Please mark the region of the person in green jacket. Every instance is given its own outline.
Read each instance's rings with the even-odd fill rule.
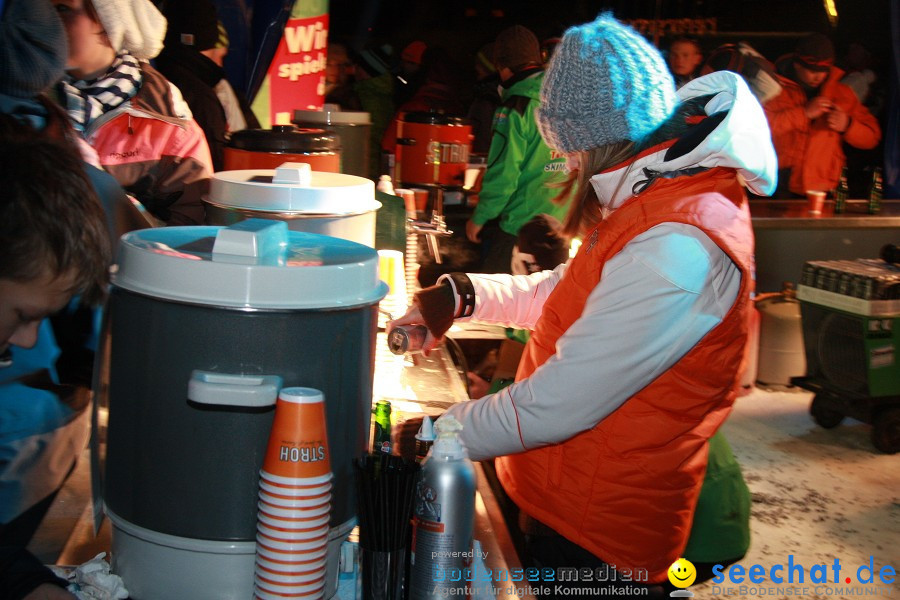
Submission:
[[[492,139],[478,205],[466,225],[466,236],[472,243],[482,243],[482,272],[509,273],[512,251],[519,229],[533,217],[544,212],[560,220],[565,217],[569,204],[557,204],[552,200],[560,194],[560,188],[547,185],[564,181],[565,156],[551,150],[544,142],[537,127],[533,112],[539,103],[540,89],[544,74],[542,67],[539,41],[531,31],[524,27],[516,25],[502,31],[495,40],[493,59],[501,80],[501,105],[495,113]],[[499,228],[485,227],[488,222],[498,219]]]
[[[381,150],[381,141],[385,131],[390,124],[395,111],[393,100],[394,92],[394,76],[391,72],[390,57],[383,46],[365,49],[359,52],[350,52],[350,58],[354,64],[355,79],[352,85],[352,90],[359,100],[361,110],[370,114],[371,122],[369,140],[369,178],[378,181],[379,176],[386,173]]]

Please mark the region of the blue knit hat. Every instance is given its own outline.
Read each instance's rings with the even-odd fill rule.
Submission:
[[[677,104],[674,81],[664,60],[656,49],[640,35],[614,18],[608,13],[603,13],[593,22],[570,28],[565,33],[547,69],[542,86],[540,107],[536,111],[538,125],[543,138],[550,147],[563,152],[585,150],[624,140],[638,141],[654,131],[671,115]]]
[[[67,55],[67,43],[64,27],[53,5],[48,0],[9,0],[4,8],[0,22],[0,94],[29,99],[37,95],[62,78]]]

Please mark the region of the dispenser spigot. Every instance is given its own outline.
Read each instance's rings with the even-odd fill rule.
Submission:
[[[429,251],[437,264],[442,264],[438,241],[438,237],[447,237],[451,236],[453,232],[447,229],[446,222],[443,213],[443,196],[441,188],[436,188],[434,198],[430,222],[421,221],[410,218],[407,219],[407,231],[410,233],[425,235]]]

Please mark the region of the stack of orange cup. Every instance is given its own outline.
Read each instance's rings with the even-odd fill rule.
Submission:
[[[331,499],[332,477],[328,447],[323,392],[312,388],[293,387],[282,389],[277,400],[272,429],[260,477],[255,578],[255,596],[261,600],[292,598],[301,599],[322,598],[324,594]]]

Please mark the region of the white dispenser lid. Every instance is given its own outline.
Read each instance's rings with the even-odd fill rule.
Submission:
[[[388,286],[379,280],[378,255],[374,249],[352,241],[306,232],[289,231],[286,222],[263,219],[249,219],[226,228],[214,226],[169,227],[135,231],[122,236],[119,243],[117,263],[112,280],[114,286],[152,297],[213,306],[264,309],[310,309],[343,308],[375,304],[385,296]]]
[[[327,106],[322,110],[311,110],[299,109],[295,110],[292,121],[295,123],[310,123],[324,125],[367,125],[371,124],[370,112],[358,112],[335,110],[329,110]]]
[[[208,200],[218,205],[262,211],[281,212],[297,212],[326,215],[342,215],[357,214],[375,210],[381,206],[375,199],[374,182],[366,178],[346,174],[312,171],[308,163],[286,163],[275,169],[260,169],[225,171],[213,173]]]

